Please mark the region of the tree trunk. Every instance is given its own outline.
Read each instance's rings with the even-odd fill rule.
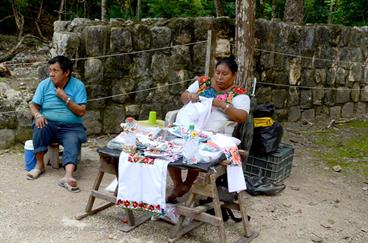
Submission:
[[[284,21],[287,22],[294,22],[300,24],[302,24],[304,21],[304,0],[286,0],[284,14]]]
[[[107,15],[106,17],[107,13],[106,4],[106,0],[101,0],[101,19],[102,21],[106,21],[107,19]]]
[[[329,4],[330,4],[329,8],[328,23],[329,24],[333,23],[332,22],[332,14],[334,9],[335,1],[336,0],[331,0]]]
[[[236,83],[241,87],[247,88],[250,87],[249,83],[253,77],[254,69],[254,61],[255,39],[255,0],[236,0],[236,35],[235,39],[236,53],[238,66],[238,70]]]
[[[17,6],[16,2],[13,0],[12,3],[12,8],[15,19],[16,25],[18,29],[18,38],[17,36],[18,41],[21,40],[23,34],[24,24],[24,17],[18,10],[16,6]]]
[[[259,0],[259,16],[260,18],[264,18],[264,0]]]
[[[137,0],[137,3],[136,14],[138,21],[140,19],[141,7],[141,0]]]
[[[272,0],[272,14],[271,12],[272,19],[276,19],[276,0]]]
[[[224,10],[222,2],[222,0],[216,0],[214,1],[216,10],[216,15],[217,17],[224,16]]]
[[[64,5],[65,4],[64,0],[61,0],[59,8],[58,20],[60,20],[58,21],[62,20],[62,17]]]

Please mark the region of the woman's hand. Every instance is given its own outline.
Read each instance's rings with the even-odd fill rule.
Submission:
[[[186,104],[190,102],[196,103],[194,102],[199,102],[199,95],[196,93],[191,93],[187,91],[186,91],[182,93],[181,97],[181,101],[185,104]]]
[[[213,107],[217,107],[223,110],[226,108],[226,102],[222,100],[215,98],[214,100],[213,98],[212,105]]]

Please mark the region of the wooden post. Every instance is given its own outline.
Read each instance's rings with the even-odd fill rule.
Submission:
[[[208,30],[207,35],[207,45],[206,52],[205,71],[205,75],[209,77],[211,77],[213,76],[214,68],[214,62],[216,47],[216,33],[211,30]]]

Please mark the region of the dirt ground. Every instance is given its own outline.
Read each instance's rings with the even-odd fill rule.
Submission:
[[[7,150],[0,150],[1,179],[0,188],[0,242],[167,242],[169,233],[173,226],[162,221],[150,221],[142,225],[131,232],[125,233],[120,230],[122,225],[123,212],[120,208],[113,207],[79,221],[75,220],[74,216],[83,213],[98,167],[98,156],[95,148],[104,144],[108,137],[89,138],[89,142],[82,148],[82,160],[79,165],[79,169],[76,175],[81,189],[81,193],[71,193],[57,186],[57,180],[63,176],[63,169],[54,170],[48,165],[46,173],[37,180],[31,181],[26,180],[23,164],[23,146],[19,145]],[[283,140],[287,143],[294,142],[295,152],[291,176],[284,181],[287,186],[283,192],[276,196],[266,196],[248,197],[248,211],[251,218],[251,226],[260,234],[253,243],[274,242],[348,242],[361,243],[368,242],[368,179],[353,173],[335,172],[318,159],[314,157],[309,148],[313,147],[306,138],[295,133],[290,133],[287,128]],[[208,225],[204,225],[181,238],[178,242],[214,242],[217,238],[217,228]],[[242,224],[229,221],[225,224],[228,242],[235,242],[242,233]],[[103,182],[103,189],[111,182],[113,176],[107,176]],[[98,205],[104,203],[97,200]]]

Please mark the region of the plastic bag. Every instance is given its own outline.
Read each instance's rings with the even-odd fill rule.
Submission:
[[[195,164],[199,162],[198,154],[199,142],[199,141],[200,140],[191,138],[192,139],[188,139],[184,142],[183,149],[183,162],[187,164]]]
[[[251,151],[255,153],[256,154],[267,154],[275,152],[280,144],[283,133],[283,129],[280,123],[276,122],[271,126],[267,127],[260,127],[254,128],[253,142],[252,143]]]

